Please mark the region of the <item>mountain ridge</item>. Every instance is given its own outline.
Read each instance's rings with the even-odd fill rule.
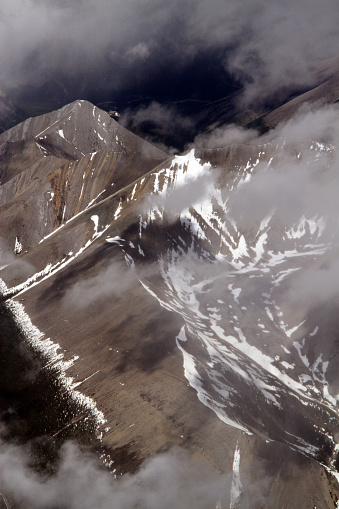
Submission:
[[[31,247],[31,242],[36,243],[43,237],[75,214],[81,211],[113,185],[118,189],[145,172],[169,156],[133,135],[120,126],[104,112],[87,103],[77,102],[54,113],[26,121],[19,126],[0,136],[1,164],[1,201],[3,205],[8,200],[16,199],[16,217],[20,216],[24,231],[22,235],[25,244]],[[62,127],[72,111],[88,118],[91,123],[87,127],[87,133],[95,133],[84,137],[79,136],[80,147],[75,147],[76,135],[72,136],[72,143],[66,142],[59,132],[63,133]],[[36,195],[30,204],[33,185],[39,194],[39,201],[45,203],[45,211],[42,220],[48,224],[34,224],[34,231],[26,232],[24,214],[34,217]],[[10,154],[11,144],[19,142],[21,138],[28,143],[28,158],[24,150],[19,160]],[[107,122],[106,139],[95,131],[94,126],[101,125],[103,135],[106,127],[98,122],[101,117],[105,119],[103,123]],[[26,166],[25,170],[10,177],[12,163],[15,168]],[[109,172],[99,171],[105,165],[113,169]],[[10,225],[6,237],[11,238],[11,231],[16,229]],[[14,134],[14,141],[8,146],[8,137]],[[50,121],[54,121],[54,127],[46,126]],[[125,138],[129,147],[127,151],[124,147]],[[30,211],[28,215],[23,209],[28,207]],[[42,139],[38,138],[44,132],[52,134],[44,134]],[[72,195],[68,191],[68,187],[72,189]],[[48,210],[48,201],[52,206]],[[76,148],[70,150],[68,146]],[[30,165],[30,156],[33,160]],[[80,154],[80,159],[75,158]],[[111,132],[109,126],[113,126]],[[142,152],[140,146],[144,147]],[[61,146],[66,148],[61,150]],[[94,176],[96,166],[97,170]]]

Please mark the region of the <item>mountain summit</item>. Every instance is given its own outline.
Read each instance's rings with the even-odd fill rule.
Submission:
[[[7,217],[7,210],[11,219],[2,223],[9,228],[1,234],[12,244],[16,235],[26,249],[32,247],[53,230],[75,215],[84,210],[98,199],[116,192],[141,176],[157,164],[167,158],[166,154],[131,133],[115,122],[108,114],[85,101],[77,101],[55,112],[29,119],[1,135],[1,203],[4,208],[3,217]],[[12,221],[22,224],[19,233]],[[16,210],[15,219],[10,211],[14,203]]]

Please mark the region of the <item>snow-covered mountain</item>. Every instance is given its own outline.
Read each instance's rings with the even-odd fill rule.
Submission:
[[[258,455],[263,459],[270,488],[270,507],[307,507],[317,499],[316,507],[336,506],[339,377],[336,369],[338,352],[337,313],[337,218],[339,111],[335,106],[306,107],[263,137],[236,129],[224,131],[223,146],[210,134],[204,148],[192,148],[173,158],[120,127],[110,116],[87,102],[78,101],[53,113],[30,119],[1,135],[1,234],[3,239],[1,281],[4,304],[29,343],[48,357],[70,397],[94,415],[97,433],[110,458],[123,446],[140,462],[155,452],[181,445],[205,457],[222,472],[233,472],[234,486],[230,507],[240,507],[248,485],[257,482],[260,474],[252,469]],[[243,475],[243,489],[237,479]],[[304,484],[296,488],[302,477]]]

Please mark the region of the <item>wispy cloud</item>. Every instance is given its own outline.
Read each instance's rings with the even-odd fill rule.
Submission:
[[[183,130],[191,128],[193,124],[191,119],[188,118],[179,113],[174,106],[162,105],[155,101],[152,101],[149,105],[134,109],[129,108],[125,110],[121,118],[121,122],[124,125],[138,125],[142,123],[153,123],[155,126],[164,130],[174,131],[177,129]]]
[[[62,302],[64,307],[79,310],[84,310],[94,303],[102,299],[106,299],[113,296],[123,296],[129,290],[139,284],[138,279],[132,267],[130,268],[123,262],[111,262],[107,267],[94,276],[87,278],[83,277],[78,281],[66,292]]]
[[[254,129],[245,129],[240,127],[233,124],[229,124],[219,128],[215,129],[209,133],[199,135],[195,138],[194,142],[194,146],[198,147],[209,148],[213,149],[214,148],[224,147],[228,145],[246,143],[252,140],[257,140],[258,134]]]

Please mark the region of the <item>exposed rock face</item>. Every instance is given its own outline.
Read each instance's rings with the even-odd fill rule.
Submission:
[[[53,113],[29,119],[1,135],[1,203],[3,207],[3,218],[12,218],[2,222],[8,229],[1,234],[12,244],[15,230],[26,249],[32,247],[57,227],[83,210],[98,199],[102,199],[132,182],[167,157],[166,154],[135,136],[119,125],[106,113],[85,101],[77,101]]]
[[[335,307],[318,306],[317,313],[307,313],[285,303],[292,273],[322,267],[331,257],[333,241],[324,224],[333,219],[296,207],[289,216],[270,198],[264,206],[251,208],[251,194],[240,195],[251,181],[260,197],[261,177],[286,161],[297,166],[304,157],[331,167],[337,148],[330,144],[304,145],[296,152],[293,143],[287,143],[282,153],[280,139],[268,140],[210,150],[193,150],[174,159],[123,129],[105,113],[86,102],[79,101],[50,114],[28,120],[1,135],[1,233],[7,243],[17,253],[1,271],[4,299],[8,299],[28,338],[42,340],[39,331],[60,346],[67,375],[73,377],[73,386],[95,402],[103,445],[112,451],[126,448],[138,464],[151,455],[178,445],[187,448],[197,456],[204,456],[218,470],[234,474],[235,451],[240,450],[240,472],[243,482],[242,507],[249,503],[250,486],[267,476],[268,507],[335,507],[334,489],[321,464],[335,472],[338,428],[336,401],[338,378],[335,367],[337,337]],[[260,469],[254,467],[260,457]]]

